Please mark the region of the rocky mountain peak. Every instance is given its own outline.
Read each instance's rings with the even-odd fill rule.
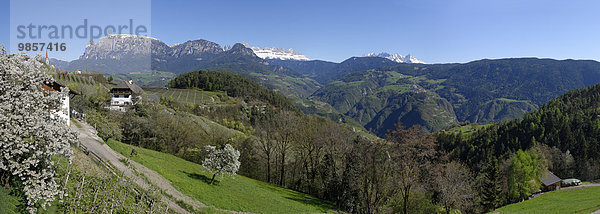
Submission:
[[[194,40],[188,41],[182,44],[178,44],[170,46],[171,50],[171,56],[176,57],[189,56],[196,57],[200,57],[209,54],[214,55],[219,54],[223,52],[223,48],[219,45],[213,42],[201,39],[197,39],[199,40]]]
[[[251,48],[247,48],[247,46],[241,43],[237,43],[227,51],[229,54],[236,55],[241,55],[258,57]]]

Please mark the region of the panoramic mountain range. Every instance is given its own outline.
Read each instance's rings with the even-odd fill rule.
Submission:
[[[81,70],[98,71],[108,74],[122,74],[141,73],[149,71],[165,71],[177,74],[200,69],[208,69],[222,71],[228,71],[250,77],[255,81],[287,96],[307,97],[320,85],[312,79],[304,78],[303,75],[285,67],[270,64],[255,54],[253,50],[239,43],[227,49],[213,42],[199,39],[169,46],[160,40],[148,37],[125,35],[110,35],[95,42],[90,42],[82,56],[78,59],[67,63],[61,62],[55,65],[66,70]]]
[[[179,74],[202,69],[235,73],[246,77],[289,98],[302,110],[364,127],[381,137],[399,121],[407,126],[420,125],[432,131],[439,130],[459,122],[489,123],[519,118],[569,90],[586,87],[600,82],[600,63],[595,61],[573,60],[560,60],[529,58],[482,60],[466,63],[440,64],[426,64],[410,55],[404,56],[396,54],[367,54],[361,57],[352,57],[340,63],[310,59],[294,50],[277,48],[261,48],[241,43],[224,47],[216,43],[200,39],[173,45],[168,45],[157,39],[146,37],[122,35],[110,35],[88,45],[84,53],[79,59],[69,62],[52,60],[55,66],[68,70],[85,69],[112,74],[129,74],[134,72],[161,71]]]

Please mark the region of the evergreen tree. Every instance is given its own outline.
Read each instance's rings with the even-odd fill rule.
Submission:
[[[502,188],[501,184],[502,178],[502,174],[499,167],[497,158],[492,156],[489,161],[482,170],[483,182],[481,186],[481,203],[485,211],[491,211],[497,208],[502,205]]]
[[[360,212],[362,206],[362,202],[360,190],[360,186],[362,186],[361,177],[362,172],[359,170],[362,163],[361,151],[359,147],[360,141],[357,137],[354,142],[351,152],[347,154],[346,159],[346,164],[342,179],[341,185],[340,189],[342,190],[341,197],[337,204],[341,208],[351,213],[355,213]]]
[[[341,193],[339,178],[338,174],[336,170],[335,160],[334,159],[333,154],[329,153],[324,156],[323,159],[321,169],[321,177],[323,181],[324,191],[323,195],[325,199],[332,201],[338,201]]]

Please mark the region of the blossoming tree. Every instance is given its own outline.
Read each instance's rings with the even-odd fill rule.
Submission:
[[[240,152],[234,149],[230,144],[226,144],[223,149],[218,149],[214,146],[207,145],[205,148],[207,155],[205,159],[202,164],[206,169],[210,170],[213,174],[210,184],[213,184],[216,176],[221,173],[235,175],[240,167],[240,163],[239,159],[240,155]]]
[[[41,62],[39,56],[31,58],[23,55],[9,55],[1,45],[0,48],[0,181],[5,189],[9,190],[11,181],[21,182],[27,201],[27,209],[33,214],[38,206],[44,208],[61,192],[59,186],[55,180],[56,174],[53,157],[59,155],[66,156],[70,161],[72,152],[69,147],[78,140],[76,134],[71,130],[58,118],[50,116],[52,111],[60,106],[61,97],[69,90],[65,88],[61,92],[51,93],[44,93],[41,87],[43,83],[50,83],[53,78],[44,71],[49,68]]]

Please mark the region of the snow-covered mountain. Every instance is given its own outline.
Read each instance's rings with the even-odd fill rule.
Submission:
[[[243,44],[248,48],[252,49],[257,56],[263,59],[270,59],[291,60],[306,61],[310,60],[310,59],[292,49],[274,48],[275,47],[262,48],[254,46],[252,46],[247,43],[243,42],[242,44]]]
[[[377,57],[386,58],[395,62],[402,63],[417,63],[424,64],[426,63],[422,61],[411,55],[410,54],[405,56],[398,54],[391,54],[383,52],[378,54],[373,53],[365,54],[364,57]]]

